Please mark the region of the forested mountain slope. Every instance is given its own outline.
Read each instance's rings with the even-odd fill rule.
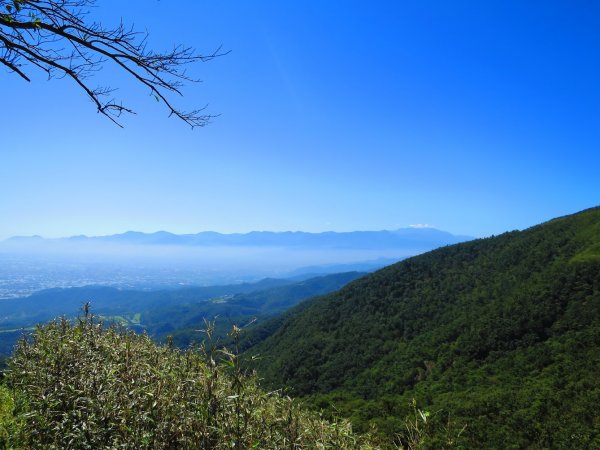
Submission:
[[[309,298],[338,290],[344,285],[366,274],[358,272],[347,272],[315,277],[308,279],[294,282],[288,280],[289,284],[227,296],[218,297],[210,301],[198,302],[188,302],[151,309],[142,315],[141,323],[151,336],[160,341],[164,341],[167,336],[171,336],[175,345],[183,348],[202,339],[202,334],[198,330],[205,327],[204,320],[214,321],[215,336],[224,337],[231,329],[232,325],[243,326],[253,321],[258,323],[291,307]]]
[[[530,446],[557,448],[600,448],[600,375],[600,208],[593,208],[571,216],[559,218],[529,229],[442,248],[395,264],[354,282],[335,293],[308,302],[254,331],[253,337],[267,338],[247,352],[261,355],[258,370],[268,386],[287,386],[293,394],[307,397],[318,407],[335,410],[350,417],[360,430],[376,424],[381,432],[394,435],[413,398],[434,412],[432,421],[440,436],[448,428],[467,426],[460,439],[469,448],[525,448]]]

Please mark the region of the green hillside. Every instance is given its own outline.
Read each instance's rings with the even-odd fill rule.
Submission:
[[[348,272],[314,277],[299,281],[288,280],[286,285],[271,287],[233,295],[222,295],[203,302],[185,302],[149,309],[141,316],[141,324],[150,335],[160,341],[164,341],[167,336],[171,336],[175,345],[184,348],[202,337],[198,330],[205,320],[214,320],[216,336],[225,337],[233,324],[242,326],[253,321],[258,323],[291,307],[308,298],[335,291],[365,274],[358,272]]]
[[[303,304],[254,330],[250,337],[261,342],[250,348],[249,354],[262,355],[257,367],[267,386],[287,386],[292,394],[306,397],[314,406],[346,415],[360,431],[376,425],[380,432],[390,436],[401,427],[413,398],[432,412],[431,425],[438,437],[466,427],[458,442],[469,448],[600,448],[600,303],[600,207],[569,215],[526,230],[442,248],[395,264],[352,283],[337,292]],[[428,445],[436,448],[435,438]]]
[[[257,323],[286,309],[309,297],[334,291],[364,274],[358,271],[320,276],[299,280],[265,279],[258,282],[220,286],[196,287],[159,291],[144,291],[122,290],[109,287],[93,286],[65,289],[52,289],[43,291],[22,299],[0,301],[0,356],[9,356],[20,335],[33,329],[36,324],[46,322],[58,316],[75,317],[84,302],[89,301],[97,314],[109,321],[113,321],[139,332],[144,331],[157,340],[164,341],[167,336],[172,336],[175,344],[183,348],[202,337],[197,329],[202,328],[205,319],[212,320],[216,318],[216,333],[223,337],[231,328],[232,324],[243,325],[255,319]]]

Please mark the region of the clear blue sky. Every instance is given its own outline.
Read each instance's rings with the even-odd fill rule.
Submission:
[[[458,234],[483,236],[519,228],[600,204],[600,6],[595,1],[379,1],[237,1],[99,0],[93,15],[108,24],[122,20],[150,33],[149,46],[164,50],[176,43],[187,43],[206,53],[221,45],[228,55],[190,69],[204,83],[187,86],[177,104],[185,109],[208,104],[208,111],[220,115],[209,127],[193,130],[173,118],[143,90],[110,67],[96,75],[97,83],[120,87],[118,95],[139,112],[125,120],[123,130],[97,114],[89,101],[69,80],[47,80],[39,74],[30,84],[0,68],[2,95],[0,110],[0,238],[37,233],[49,237],[78,234],[101,235],[129,230],[174,232],[275,230],[336,231],[398,228],[422,222]]]

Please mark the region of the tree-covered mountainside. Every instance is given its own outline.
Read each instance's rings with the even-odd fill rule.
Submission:
[[[175,345],[183,348],[202,337],[199,328],[203,328],[205,319],[215,322],[215,336],[224,337],[234,324],[240,327],[252,322],[257,324],[309,298],[335,291],[365,274],[357,272],[348,272],[316,277],[279,286],[256,290],[245,293],[217,297],[208,301],[183,303],[150,309],[142,315],[141,324],[148,333],[157,340],[162,341],[167,337],[171,336]]]
[[[292,394],[307,397],[317,407],[347,415],[358,429],[365,430],[374,423],[384,435],[398,428],[413,398],[431,408],[440,436],[450,428],[466,426],[460,441],[468,448],[600,448],[600,322],[600,208],[593,208],[575,215],[559,218],[529,229],[442,248],[395,264],[354,282],[335,293],[306,302],[252,331],[250,354],[259,355],[258,372],[268,386],[287,386]]]

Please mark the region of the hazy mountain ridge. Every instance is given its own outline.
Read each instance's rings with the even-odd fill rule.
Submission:
[[[130,231],[119,234],[103,236],[88,236],[82,235],[63,238],[46,239],[39,236],[17,236],[7,239],[4,243],[34,243],[38,244],[44,242],[67,243],[103,243],[137,245],[212,246],[269,246],[318,248],[355,248],[364,249],[408,247],[437,246],[452,244],[472,239],[472,237],[456,235],[433,228],[403,228],[396,230],[337,232],[327,232],[315,233],[296,231],[279,232],[261,231],[254,231],[247,233],[238,233],[226,234],[210,231],[201,232],[194,234],[175,234],[164,231],[149,233]]]
[[[428,228],[411,228],[392,231],[372,231],[343,233],[255,232],[244,234],[222,234],[214,232],[204,232],[192,235],[177,235],[166,232],[149,233],[129,232],[117,235],[93,237],[82,236],[54,239],[16,237],[0,242],[0,299],[24,297],[41,289],[93,285],[111,286],[127,289],[161,289],[192,285],[203,286],[255,281],[266,277],[285,278],[308,274],[314,275],[352,271],[371,271],[413,255],[458,242],[468,238]]]

